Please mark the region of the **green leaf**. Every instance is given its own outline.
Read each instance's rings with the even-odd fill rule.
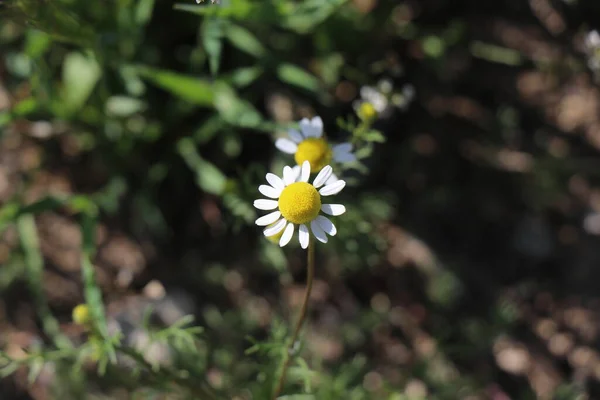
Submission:
[[[193,135],[193,139],[197,144],[201,144],[205,143],[209,141],[223,128],[224,124],[218,115],[213,114],[212,116],[205,120],[199,128],[195,131]]]
[[[196,148],[194,141],[190,138],[183,138],[177,144],[177,150],[189,167],[195,172],[197,185],[203,190],[209,193],[219,195],[223,193],[226,186],[227,179],[225,175],[215,166],[201,157]]]
[[[96,220],[96,212],[84,212],[81,216],[82,249],[81,254],[81,272],[84,289],[84,295],[86,303],[89,307],[96,333],[101,335],[102,339],[102,349],[111,361],[116,361],[116,355],[114,347],[113,340],[109,335],[101,292],[96,283],[94,267],[92,261],[94,257],[96,248],[95,242]],[[100,360],[99,369],[106,363],[105,358]]]
[[[295,65],[287,63],[281,63],[277,69],[277,75],[279,79],[291,85],[299,87],[313,92],[317,92],[319,88],[319,82],[316,77],[303,69]]]
[[[36,309],[42,322],[42,326],[44,331],[53,341],[58,348],[70,348],[72,345],[68,338],[61,332],[58,321],[52,314],[48,305],[43,286],[44,279],[43,275],[44,263],[41,251],[37,230],[35,223],[34,216],[30,214],[21,215],[17,220],[17,229],[25,257],[25,262],[26,274],[29,286],[36,305]]]
[[[293,30],[299,33],[308,33],[335,13],[347,0],[307,0],[301,3],[288,13],[287,17],[282,20],[282,26]]]
[[[386,142],[386,138],[380,131],[374,130],[370,130],[365,133],[364,138],[366,141],[380,143],[384,143]]]
[[[135,14],[134,18],[137,25],[140,26],[145,26],[150,20],[152,16],[153,8],[154,8],[155,0],[139,0],[137,5],[135,9]]]
[[[232,125],[243,127],[257,127],[262,121],[262,117],[258,111],[254,108],[252,104],[238,97],[235,91],[230,86],[223,82],[219,82],[214,85],[215,91],[215,97],[214,104],[222,119]]]
[[[224,33],[224,27],[225,23],[222,19],[215,17],[208,17],[206,18],[202,27],[202,42],[205,50],[208,56],[210,70],[212,75],[215,76],[218,72],[222,48],[222,40]]]
[[[434,58],[438,58],[442,56],[445,51],[446,45],[442,38],[435,36],[428,36],[423,39],[422,44],[423,50],[428,57]]]
[[[27,31],[25,47],[25,52],[31,59],[35,59],[41,56],[49,47],[52,41],[50,36],[42,31],[32,29]]]
[[[316,400],[316,396],[309,394],[297,394],[293,395],[286,395],[278,397],[277,396],[277,400]]]
[[[211,4],[195,5],[187,3],[179,3],[174,5],[175,10],[183,11],[203,16],[217,16],[227,18],[233,18],[245,20],[253,11],[262,7],[273,7],[269,4],[258,4],[250,0],[229,0],[230,6],[211,6]],[[207,4],[210,0],[206,0]]]
[[[165,70],[161,70],[143,66],[136,69],[140,75],[161,88],[168,91],[174,95],[199,106],[212,106],[213,102],[213,89],[211,84],[203,79],[182,74]]]
[[[28,383],[31,385],[36,381],[42,371],[42,370],[44,366],[44,359],[41,357],[35,357],[32,362],[29,363]]]
[[[250,31],[238,25],[233,24],[229,24],[225,30],[225,35],[232,44],[240,50],[245,52],[257,58],[263,57],[266,53],[266,49],[255,35]]]
[[[146,107],[146,103],[141,100],[132,97],[116,95],[109,98],[105,105],[105,111],[107,115],[117,117],[126,117],[144,110]]]
[[[62,77],[63,81],[62,94],[62,108],[69,115],[79,110],[85,103],[93,91],[101,75],[101,70],[97,61],[90,55],[84,55],[78,52],[73,52],[66,55],[63,65]]]
[[[257,66],[253,67],[244,67],[236,69],[222,79],[226,82],[229,83],[238,88],[242,88],[247,86],[251,84],[263,74],[264,70],[262,67]]]

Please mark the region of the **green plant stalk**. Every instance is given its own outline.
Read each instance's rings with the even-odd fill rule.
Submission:
[[[293,353],[295,353],[295,344],[297,340],[301,329],[306,318],[307,311],[314,278],[315,264],[315,248],[314,241],[312,238],[309,240],[307,260],[307,280],[305,293],[299,316],[294,328],[293,333],[286,349],[278,381],[273,394],[273,400],[276,400],[283,388],[285,382],[287,371],[291,362]]]
[[[40,245],[34,218],[30,213],[19,217],[16,221],[17,229],[25,257],[25,265],[29,287],[32,293],[44,332],[52,339],[57,348],[62,349],[66,349],[72,347],[70,340],[62,333],[58,322],[51,312],[43,287],[43,275],[44,263],[40,248]]]

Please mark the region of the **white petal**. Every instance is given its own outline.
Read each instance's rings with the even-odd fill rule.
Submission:
[[[303,118],[299,123],[301,131],[304,137],[307,138],[312,136],[312,125],[309,119],[305,118]]]
[[[324,231],[331,236],[335,236],[337,232],[337,230],[335,226],[327,217],[321,216],[319,214],[315,220],[323,230]]]
[[[304,161],[301,167],[301,171],[299,181],[304,182],[308,182],[308,180],[310,176],[310,164],[308,161]]]
[[[328,196],[337,194],[338,193],[345,187],[346,183],[344,180],[339,180],[335,182],[325,186],[319,190],[319,193],[324,196]]]
[[[323,243],[327,243],[328,239],[325,233],[316,221],[317,220],[313,220],[311,223],[311,228],[314,235],[317,239],[318,240]]]
[[[323,133],[323,123],[322,119],[318,116],[312,119],[311,123],[313,131],[313,136],[317,137],[321,137]]]
[[[339,179],[333,172],[329,178],[325,183],[325,185],[328,185],[335,182],[339,180]]]
[[[322,121],[317,120],[311,121],[304,117],[300,122],[300,126],[303,134],[305,138],[314,137],[320,137],[322,134]],[[317,118],[319,117],[314,117]]]
[[[292,141],[288,139],[284,138],[280,138],[276,140],[275,145],[277,148],[283,152],[290,154],[294,154],[297,150],[297,144]]]
[[[287,166],[285,166],[283,170],[283,180],[286,186],[290,185],[290,184],[295,182],[298,175],[294,173],[294,171],[291,167]]]
[[[254,201],[254,207],[260,210],[272,210],[278,207],[278,202],[275,200],[259,199]]]
[[[288,134],[293,142],[298,143],[302,142],[304,139],[303,135],[297,130],[295,129],[290,129],[289,131],[288,129]]]
[[[324,167],[323,167],[316,177],[315,178],[313,182],[313,186],[316,188],[322,187],[321,186],[328,180],[332,173],[332,167],[328,165]]]
[[[362,86],[360,90],[360,94],[361,98],[366,100],[370,102],[372,98],[378,94],[377,90],[372,87],[368,86]]]
[[[333,216],[337,216],[342,214],[345,213],[346,209],[344,205],[338,204],[324,204],[321,206],[321,210],[325,213]]]
[[[299,226],[299,241],[302,248],[305,249],[308,247],[309,243],[309,233],[308,229],[306,225],[303,224]]]
[[[292,170],[294,174],[295,178],[295,182],[298,182],[300,179],[301,171],[301,167],[297,165],[293,167],[292,166]]]
[[[342,144],[334,145],[332,149],[334,153],[338,152],[342,153],[346,153],[351,152],[352,148],[352,144],[350,143],[340,143]]]
[[[387,79],[381,79],[383,80],[379,81],[378,85],[381,91],[385,93],[390,93],[393,89],[393,84],[391,80]]]
[[[276,175],[271,173],[267,173],[266,175],[266,179],[267,181],[273,188],[282,190],[285,186],[285,185],[282,179]]]
[[[283,230],[286,225],[287,221],[283,218],[282,218],[274,224],[264,229],[263,234],[267,237],[269,237],[277,234]]]
[[[260,185],[258,189],[260,193],[261,193],[267,197],[275,199],[277,199],[281,193],[282,189],[276,189],[270,186],[266,185]]]
[[[347,163],[356,161],[357,157],[353,154],[348,152],[344,153],[340,152],[334,152],[333,157],[335,161],[342,163]]]
[[[282,247],[289,243],[292,237],[294,230],[294,225],[293,223],[289,223],[285,229],[284,233],[283,234],[280,239],[279,245]]]
[[[277,221],[281,215],[280,211],[276,211],[261,217],[256,220],[255,223],[260,226],[266,226],[271,224]]]

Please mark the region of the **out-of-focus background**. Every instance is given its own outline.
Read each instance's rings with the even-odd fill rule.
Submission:
[[[20,365],[5,363],[0,388],[1,400],[175,398],[152,381],[108,367],[107,374],[97,374],[94,365],[74,371],[64,348],[86,342],[86,333],[71,321],[71,310],[93,291],[81,267],[93,265],[110,331],[120,331],[131,346],[152,342],[144,324],[145,309],[152,308],[151,326],[163,330],[190,313],[204,329],[193,348],[199,351],[191,363],[209,387],[234,399],[261,399],[261,380],[272,362],[264,352],[245,354],[254,343],[263,348],[292,322],[305,288],[305,254],[295,240],[283,249],[265,239],[253,222],[258,215],[252,205],[266,174],[294,161],[272,145],[290,123],[320,114],[328,137],[342,142],[350,136],[336,121],[354,114],[353,104],[366,86],[381,91],[390,104],[373,125],[386,139],[374,134],[359,151],[361,165],[344,173],[350,185],[338,197],[349,213],[336,219],[339,235],[317,248],[317,275],[299,364],[292,371],[286,393],[313,393],[316,399],[600,399],[600,90],[600,2],[596,0],[307,0],[222,0],[220,5],[188,0],[2,0],[0,6],[0,348],[12,360],[32,359]],[[151,363],[173,365],[174,350],[160,341],[156,346],[142,346]]]

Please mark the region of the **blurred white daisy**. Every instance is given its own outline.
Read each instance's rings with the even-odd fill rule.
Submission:
[[[591,69],[596,70],[600,70],[600,35],[598,31],[590,31],[586,36],[584,40],[585,47],[588,54],[588,65]]]
[[[375,118],[379,115],[387,116],[391,111],[394,106],[404,111],[412,101],[415,95],[415,91],[413,86],[409,84],[404,85],[400,92],[394,92],[393,83],[388,79],[382,79],[375,87],[369,86],[363,86],[360,90],[360,99],[356,100],[353,104],[356,114],[363,120],[371,120]]]
[[[327,235],[334,236],[337,232],[335,225],[326,217],[320,214],[320,212],[333,216],[342,215],[346,210],[342,204],[322,204],[322,197],[334,195],[340,192],[346,185],[345,181],[341,180],[325,185],[332,173],[332,168],[328,165],[324,166],[314,179],[312,184],[308,183],[311,171],[310,162],[303,161],[299,179],[297,179],[291,167],[287,166],[283,168],[283,179],[272,173],[266,174],[266,179],[269,185],[259,185],[259,191],[270,199],[259,199],[254,201],[254,207],[260,210],[273,210],[272,212],[257,219],[255,224],[268,227],[263,232],[266,237],[272,237],[283,231],[278,243],[282,247],[289,243],[297,225],[299,233],[299,241],[302,248],[307,249],[309,242],[309,227],[316,239],[324,243],[328,241]]]
[[[322,168],[334,161],[340,163],[346,163],[355,161],[356,157],[352,152],[352,143],[343,143],[335,145],[331,145],[323,136],[323,120],[319,117],[315,117],[311,120],[304,118],[299,122],[300,131],[291,128],[288,132],[289,138],[280,138],[276,140],[275,145],[281,151],[293,155],[298,166],[302,165],[306,161],[310,162],[311,172],[316,173],[322,170]]]
[[[586,47],[590,50],[594,50],[598,48],[600,48],[600,34],[596,31],[591,31],[586,35],[585,39],[585,43]]]

